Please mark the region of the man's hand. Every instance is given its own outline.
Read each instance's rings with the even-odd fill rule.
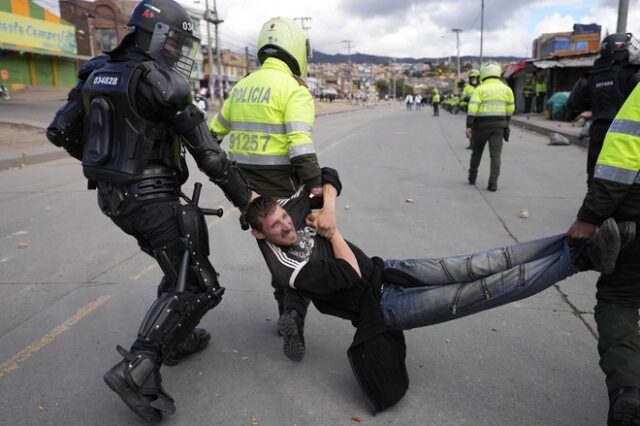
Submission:
[[[255,199],[261,195],[252,190],[251,192],[250,201],[250,202],[254,200]]]
[[[576,219],[567,232],[567,237],[569,241],[573,243],[576,242],[589,239],[595,232],[597,228],[597,226],[590,223],[586,222]]]
[[[470,140],[472,139],[472,130],[471,128],[467,128],[465,134],[467,139]]]
[[[305,223],[310,226],[316,229],[319,235],[328,239],[332,238],[337,228],[335,215],[324,210],[315,211],[308,214],[305,219]]]

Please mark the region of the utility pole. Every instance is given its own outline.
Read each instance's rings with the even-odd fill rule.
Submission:
[[[211,11],[208,7],[208,0],[205,0],[206,6],[204,18],[207,23],[207,27],[208,47],[210,72],[213,77],[210,31],[209,23],[214,23],[215,39],[215,44],[217,68],[218,76],[220,76],[219,92],[217,94],[221,103],[223,97],[222,80],[221,56],[219,38],[219,31],[218,26],[225,21],[218,18],[216,0],[213,0],[213,8]],[[210,78],[210,87],[212,84],[211,77]]]
[[[459,38],[460,32],[464,31],[461,29],[455,28],[451,30],[456,33],[456,37],[457,57],[457,71],[454,88],[454,94],[458,94],[458,85],[460,81],[460,43]]]
[[[482,65],[483,59],[483,39],[484,19],[484,0],[481,0],[481,20],[480,41],[480,66]]]
[[[247,46],[245,46],[245,74],[247,74],[249,73],[250,63],[249,55],[249,51]]]
[[[348,51],[348,64],[349,86],[349,101],[351,100],[351,96],[353,88],[352,87],[352,74],[351,53],[351,48],[354,47],[354,46],[351,40],[343,40],[342,43],[344,43]]]
[[[220,76],[219,93],[220,105],[222,105],[223,99],[223,79],[222,75],[223,73],[222,69],[220,44],[219,35],[219,25],[224,21],[218,18],[217,7],[216,0],[213,0],[213,13],[215,16],[214,22],[213,20],[215,34],[216,56],[218,76]]]
[[[93,19],[95,19],[94,15],[89,13],[85,13],[85,14],[87,21],[87,26],[89,38],[90,48],[90,53],[91,57],[94,57],[95,55],[94,39],[93,36],[94,30],[91,23]]]
[[[619,0],[618,13],[617,27],[616,32],[621,33],[626,33],[627,20],[629,1],[627,0]]]
[[[213,77],[213,57],[211,39],[210,23],[210,19],[209,0],[205,0],[205,11],[204,18],[206,22],[207,38],[207,48],[209,79],[208,78],[209,85],[208,92],[210,97],[214,96],[213,95],[214,82]]]

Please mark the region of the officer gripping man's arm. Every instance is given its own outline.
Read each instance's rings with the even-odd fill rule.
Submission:
[[[156,423],[175,410],[174,399],[162,388],[161,365],[175,365],[188,356],[204,349],[210,340],[210,333],[197,326],[204,315],[219,303],[224,290],[220,285],[217,272],[209,260],[209,241],[203,211],[193,202],[186,204],[180,203],[181,187],[188,174],[181,144],[186,146],[203,172],[222,189],[227,197],[242,210],[247,204],[251,194],[240,174],[206,128],[202,113],[193,106],[188,80],[200,42],[193,34],[193,23],[188,12],[174,0],[144,0],[134,8],[128,22],[129,30],[118,46],[105,56],[92,59],[80,70],[78,83],[69,95],[68,101],[57,113],[46,134],[55,145],[64,147],[74,157],[82,160],[83,173],[97,191],[99,207],[118,228],[135,237],[142,250],[156,260],[164,276],[138,330],[137,337],[128,350],[118,346],[122,359],[104,375],[105,382],[133,412],[148,422]]]

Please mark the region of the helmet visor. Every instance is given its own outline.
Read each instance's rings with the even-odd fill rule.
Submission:
[[[200,40],[189,33],[169,26],[163,23],[157,23],[155,27],[150,45],[149,52],[150,56],[158,61],[182,74],[189,79],[195,61],[195,57],[198,51]]]

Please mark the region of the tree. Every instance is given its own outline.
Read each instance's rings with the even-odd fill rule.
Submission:
[[[381,79],[382,80],[377,80],[374,84],[377,91],[380,96],[384,96],[390,94],[390,90],[389,83],[387,80]]]

